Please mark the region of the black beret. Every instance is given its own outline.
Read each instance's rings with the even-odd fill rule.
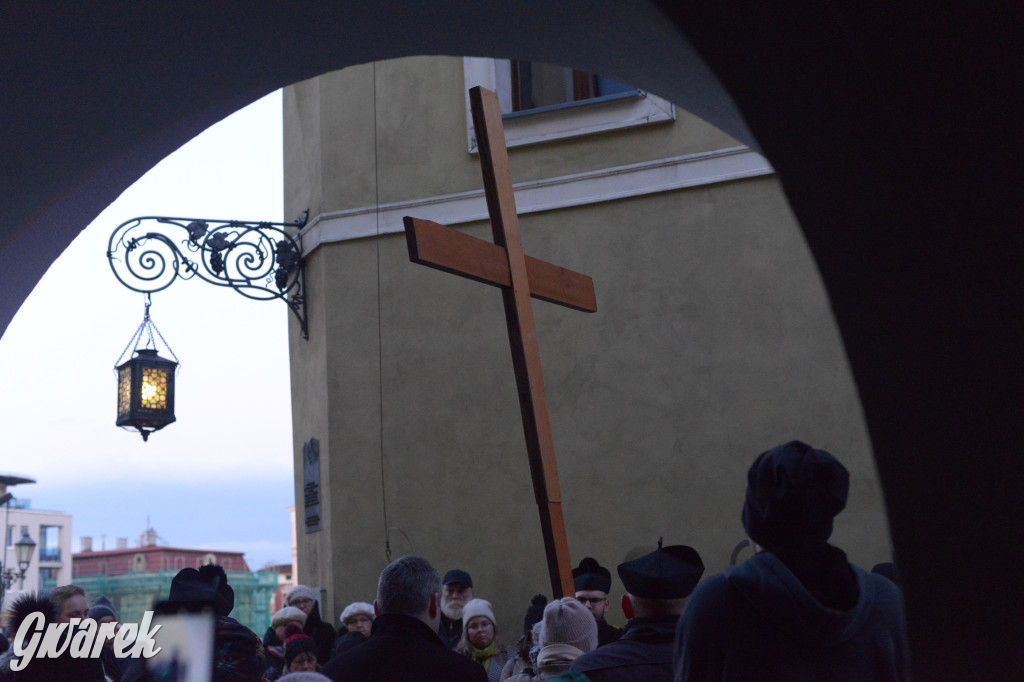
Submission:
[[[444,577],[442,583],[444,586],[452,583],[458,583],[467,588],[472,588],[472,580],[469,574],[463,570],[455,569],[447,572]]]
[[[603,592],[607,594],[610,590],[611,584],[611,575],[609,570],[599,565],[597,561],[590,557],[586,557],[580,563],[578,567],[572,570],[575,591],[586,591],[591,590]]]
[[[742,519],[744,528],[751,539],[767,549],[805,544],[809,542],[826,542],[832,533],[834,516],[845,507],[849,488],[849,475],[845,467],[826,451],[815,449],[801,441],[792,441],[761,454],[750,468]]]
[[[655,599],[674,599],[687,597],[698,583],[704,571],[704,566],[697,552],[692,547],[681,545],[662,547],[660,538],[658,549],[635,560],[621,564],[617,568],[618,574],[627,592],[636,597]]]

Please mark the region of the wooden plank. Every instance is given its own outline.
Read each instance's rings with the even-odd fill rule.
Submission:
[[[552,434],[544,387],[525,259],[522,246],[506,147],[498,102],[494,93],[479,87],[470,89],[471,106],[478,142],[485,191],[495,243],[504,249],[508,259],[511,286],[502,290],[529,460],[541,522],[553,595],[555,599],[574,594],[567,540],[561,509],[561,496]]]
[[[511,286],[507,254],[503,248],[493,243],[479,239],[431,221],[405,216],[404,221],[410,261],[487,284],[506,288]],[[592,277],[527,256],[525,256],[530,295],[535,298],[585,312],[596,312],[596,296]]]

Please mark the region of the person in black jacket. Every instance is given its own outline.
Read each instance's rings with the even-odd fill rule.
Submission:
[[[570,673],[584,673],[591,682],[671,682],[673,673],[673,645],[677,621],[683,612],[687,598],[699,581],[704,569],[703,563],[695,550],[683,545],[664,547],[660,538],[656,550],[635,560],[621,564],[616,568],[626,591],[621,603],[623,611],[629,619],[620,639],[576,658],[569,667]]]
[[[486,682],[488,676],[481,665],[449,650],[437,635],[440,618],[439,592],[441,580],[436,570],[423,558],[407,556],[394,561],[383,570],[379,578],[377,598],[374,605],[378,615],[374,622],[370,639],[331,660],[323,669],[322,673],[335,682],[432,682],[438,680],[449,682]]]
[[[466,604],[474,598],[472,579],[468,573],[460,569],[453,569],[446,573],[443,580],[440,605],[441,615],[438,631],[439,636],[449,649],[454,650],[461,639],[463,627],[463,610]]]
[[[285,604],[302,610],[307,616],[303,629],[304,634],[310,636],[316,644],[316,655],[319,664],[323,665],[330,659],[335,637],[335,632],[332,626],[321,619],[318,597],[318,591],[304,585],[296,585],[287,592],[285,598]],[[269,635],[269,631],[265,636],[264,645]]]

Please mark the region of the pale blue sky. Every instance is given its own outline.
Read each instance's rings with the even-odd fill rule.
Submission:
[[[153,295],[152,318],[183,364],[177,378],[177,422],[152,435],[148,441],[114,426],[116,386],[113,365],[143,317],[143,296],[125,288],[113,277],[105,257],[108,237],[117,225],[132,217],[148,215],[282,221],[296,217],[283,215],[281,92],[270,95],[213,126],[153,168],[89,225],[50,268],[0,339],[0,427],[3,433],[0,470],[26,474],[39,482],[10,489],[17,496],[31,499],[33,508],[61,510],[73,514],[72,549],[78,552],[80,536],[92,536],[97,550],[105,533],[108,550],[117,537],[129,537],[131,545],[145,528],[146,518],[168,545],[244,551],[251,568],[290,560],[289,506],[294,503],[291,460],[291,425],[286,327],[288,311],[283,301],[259,302],[197,280],[176,282],[169,290]]]

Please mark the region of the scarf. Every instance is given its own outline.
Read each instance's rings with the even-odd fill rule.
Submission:
[[[474,646],[470,645],[471,651],[471,656],[473,660],[481,664],[487,671],[493,658],[500,652],[496,638],[485,649],[478,649]]]

